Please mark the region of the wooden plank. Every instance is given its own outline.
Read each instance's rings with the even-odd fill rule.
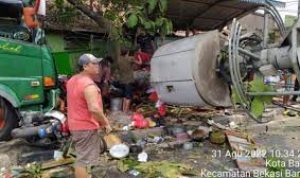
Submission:
[[[226,135],[228,139],[229,144],[233,153],[238,154],[236,158],[235,157],[238,168],[242,171],[247,171],[251,172],[255,170],[256,171],[265,171],[266,169],[265,162],[265,158],[261,157],[256,158],[254,154],[253,156],[251,153],[259,150],[256,145],[246,139],[242,137],[244,136],[238,137],[237,133],[234,134],[234,136],[230,133],[226,133]],[[261,155],[259,156],[264,156],[265,155]]]
[[[75,159],[73,158],[67,158],[63,159],[57,160],[52,160],[44,163],[42,164],[42,168],[43,170],[46,169],[54,168],[55,167],[64,165],[69,164],[70,164],[74,163]]]

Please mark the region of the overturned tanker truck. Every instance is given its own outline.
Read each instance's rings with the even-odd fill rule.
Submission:
[[[175,105],[196,106],[228,107],[232,106],[231,93],[233,89],[239,98],[241,104],[247,111],[251,111],[251,103],[255,97],[266,96],[300,95],[299,91],[282,91],[278,92],[274,90],[270,91],[251,91],[247,85],[246,78],[251,74],[262,77],[272,74],[276,74],[277,71],[287,71],[296,75],[298,81],[300,76],[300,62],[299,33],[300,23],[299,18],[289,31],[286,31],[281,18],[272,1],[259,1],[261,7],[264,11],[264,32],[262,36],[254,33],[241,34],[242,28],[240,24],[237,20],[232,18],[231,28],[225,39],[222,32],[217,30],[209,31],[190,37],[169,43],[159,48],[155,53],[151,61],[151,83],[156,90],[161,100],[166,103]],[[271,16],[276,23],[281,36],[281,40],[278,44],[268,45],[268,21]],[[248,112],[252,118],[257,120],[258,116]],[[242,1],[245,3],[252,3],[257,1]]]

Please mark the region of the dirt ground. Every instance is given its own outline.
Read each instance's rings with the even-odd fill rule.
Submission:
[[[200,142],[192,142],[194,147],[190,150],[185,150],[181,144],[168,145],[168,142],[174,142],[175,138],[171,136],[162,128],[152,128],[136,130],[132,132],[138,140],[150,136],[160,136],[166,139],[161,143],[147,143],[144,148],[145,151],[148,155],[148,161],[158,161],[167,160],[171,162],[182,163],[191,166],[197,175],[192,177],[200,177],[201,171],[226,171],[239,170],[234,159],[224,155],[231,150],[227,142],[221,145],[217,144],[213,144],[207,139]],[[274,112],[273,116],[268,118],[269,122],[263,124],[259,124],[249,118],[245,113],[238,111],[230,111],[231,114],[225,114],[223,110],[208,115],[213,119],[215,123],[219,123],[223,125],[227,125],[232,121],[237,127],[236,129],[252,136],[256,144],[266,149],[270,155],[280,152],[276,150],[287,151],[295,151],[297,156],[289,157],[281,156],[284,160],[288,161],[289,159],[300,160],[300,118],[298,115],[294,117],[282,116],[282,109],[276,108],[271,110]],[[18,158],[22,153],[30,151],[35,151],[43,150],[43,148],[37,148],[26,144],[21,140],[12,140],[14,141],[0,143],[0,168],[4,167],[8,168],[18,163]],[[100,156],[101,163],[96,172],[97,177],[136,177],[127,173],[121,173],[117,168],[118,160],[111,158],[107,152]],[[194,128],[198,126],[207,126],[207,114],[201,114],[188,119],[184,117],[180,118],[166,117],[167,123],[171,125],[180,125],[186,128]],[[128,124],[130,116],[118,113],[112,116],[121,124]],[[121,138],[128,133],[123,131],[120,135]],[[213,156],[216,151],[221,154],[218,156]],[[290,168],[299,171],[297,166]],[[72,173],[70,175],[66,177],[72,177]]]

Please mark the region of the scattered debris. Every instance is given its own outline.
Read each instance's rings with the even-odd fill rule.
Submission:
[[[149,127],[149,123],[148,120],[146,120],[142,114],[136,112],[136,114],[135,112],[132,116],[133,124],[132,124],[134,127],[142,129],[143,128],[147,128]]]
[[[138,155],[138,161],[141,162],[147,162],[148,158],[148,154],[144,151],[143,151],[139,154]]]
[[[34,163],[26,165],[24,172],[25,176],[26,174],[28,175],[32,178],[40,178],[42,173],[42,165],[37,163]]]
[[[285,110],[283,113],[283,115],[290,116],[288,117],[293,117],[297,116],[297,112],[290,110]]]
[[[49,177],[53,177],[54,174],[62,174],[67,171],[64,170],[66,169],[60,170],[62,171],[56,170],[56,171],[52,168],[60,167],[59,169],[61,169],[61,165],[62,166],[69,164],[71,164],[74,162],[74,158],[66,158],[68,159],[53,160],[42,163],[32,162],[34,163],[29,163],[25,166],[23,167],[19,166],[15,166],[11,168],[11,177],[22,177],[26,178],[27,177],[34,178]],[[45,171],[48,170],[51,169],[51,171]]]
[[[235,129],[239,127],[234,123],[236,122],[232,121],[229,123],[229,126],[231,129]]]
[[[139,145],[131,145],[130,148],[130,153],[134,155],[137,155],[143,151],[143,148]]]
[[[146,138],[146,141],[149,143],[154,143],[158,144],[163,142],[164,140],[164,138],[160,136],[155,136],[152,138],[150,137]]]
[[[177,133],[176,136],[176,141],[179,142],[183,142],[190,141],[190,139],[187,133],[183,132],[184,133]]]
[[[193,143],[191,142],[187,142],[183,144],[184,151],[185,150],[192,150],[193,148]]]
[[[185,133],[185,129],[181,126],[175,126],[171,127],[171,132],[174,136],[178,136],[176,135],[179,134]]]
[[[22,164],[30,163],[35,162],[42,162],[46,161],[51,160],[54,158],[54,154],[55,150],[44,150],[40,151],[33,151],[24,153],[19,156],[19,163]]]
[[[11,164],[11,162],[9,156],[6,154],[0,154],[0,168],[8,169]]]
[[[266,169],[265,164],[266,166],[266,160],[265,162],[264,157],[266,154],[266,150],[265,150],[258,148],[249,136],[245,136],[238,133],[228,132],[226,134],[230,146],[232,151],[231,155],[232,159],[235,159],[238,167],[241,171],[250,171],[250,172],[254,170],[257,171],[265,171]]]
[[[221,131],[213,131],[210,136],[210,139],[211,143],[219,144],[223,144],[225,141],[225,134]]]
[[[140,175],[140,172],[136,170],[130,170],[128,173],[131,175],[136,176]]]
[[[211,158],[211,149],[220,149],[224,150],[228,149],[225,143],[226,137],[223,133],[226,133],[231,150],[235,150],[244,151],[248,149],[253,149],[255,144],[253,140],[243,132],[239,133],[232,131],[244,123],[244,117],[240,112],[238,117],[230,109],[230,116],[225,116],[223,111],[218,112],[212,111],[199,112],[192,108],[184,109],[185,113],[174,107],[174,114],[180,118],[169,117],[171,116],[162,117],[155,111],[151,113],[144,115],[147,111],[147,109],[132,115],[127,115],[126,119],[130,121],[122,122],[123,118],[113,123],[115,133],[103,136],[110,153],[106,153],[99,158],[104,162],[104,165],[109,164],[114,166],[114,168],[119,170],[118,174],[130,177],[136,176],[139,177],[164,177],[179,177],[186,173],[190,173],[190,171],[177,172],[183,169],[179,165],[184,167],[190,163],[194,168],[201,168],[207,164],[217,169],[230,161],[230,166],[225,168],[232,167],[236,169],[234,162],[236,162],[240,170],[263,169],[261,166],[262,160],[258,157],[250,159],[244,157],[232,158],[233,159],[225,158],[217,164],[209,164],[217,162],[215,158]],[[54,150],[54,158],[52,153],[51,161],[52,165],[49,160],[45,163],[41,162],[41,174],[50,177],[54,175],[62,177],[70,173],[74,173],[71,165],[67,165],[73,163],[75,158],[65,159],[65,152],[58,150]],[[24,175],[24,168],[14,168],[14,175]],[[8,170],[3,168],[0,171],[0,178]],[[263,126],[264,132],[266,128],[270,132],[273,128],[268,128],[269,124]],[[113,115],[119,115],[126,116],[114,111]],[[167,105],[167,114],[170,109]],[[192,153],[196,156],[190,158]],[[184,164],[173,164],[179,162]],[[119,159],[120,160],[112,159],[111,157]],[[255,150],[259,149],[255,145]],[[136,121],[140,124],[134,123]]]
[[[135,167],[136,166],[140,164],[137,160],[131,159],[122,159],[124,160],[119,160],[117,164],[117,168],[122,172],[127,172],[129,170],[133,170]]]
[[[210,119],[206,122],[210,125],[216,127],[220,129],[227,130],[231,130],[231,129],[219,123],[216,123],[212,120]]]
[[[135,167],[136,170],[141,172],[144,175],[142,176],[147,178],[153,177],[158,177],[173,178],[178,177],[182,175],[193,175],[192,168],[190,166],[183,164],[172,163],[167,161],[151,161],[149,162],[140,164],[136,166]]]
[[[205,139],[209,137],[210,128],[202,126],[200,126],[195,130],[193,131],[191,135],[192,139],[192,140],[197,141],[203,141]]]
[[[74,163],[75,159],[71,157],[69,158],[62,159],[55,161],[57,160],[52,160],[44,163],[42,164],[42,168],[43,170],[48,169],[49,169],[60,166]]]
[[[63,158],[63,152],[59,151],[60,150],[55,150],[54,153],[53,157],[55,161],[56,160],[57,161]]]
[[[105,135],[103,138],[106,144],[106,147],[109,149],[113,147],[115,145],[121,144],[122,142],[122,140],[115,134],[112,133]]]
[[[119,144],[112,146],[109,151],[110,155],[114,158],[116,158],[120,159],[126,157],[129,153],[129,147],[127,145],[123,144]]]

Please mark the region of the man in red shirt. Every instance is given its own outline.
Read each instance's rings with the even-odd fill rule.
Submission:
[[[100,138],[98,134],[98,130],[100,127],[104,127],[107,133],[112,130],[108,120],[104,114],[102,100],[100,90],[92,79],[99,74],[99,63],[101,59],[97,58],[91,54],[84,54],[79,58],[78,65],[80,70],[79,74],[73,76],[67,83],[67,92],[68,114],[68,123],[76,153],[75,174],[75,178],[88,178],[89,176],[87,169],[90,166],[94,166],[99,164],[100,146]]]
[[[147,68],[149,66],[150,58],[151,58],[149,54],[144,52],[142,52],[141,47],[138,47],[137,51],[134,56],[135,57],[135,61],[134,61],[136,65],[135,69],[138,70],[142,70],[140,69]]]

